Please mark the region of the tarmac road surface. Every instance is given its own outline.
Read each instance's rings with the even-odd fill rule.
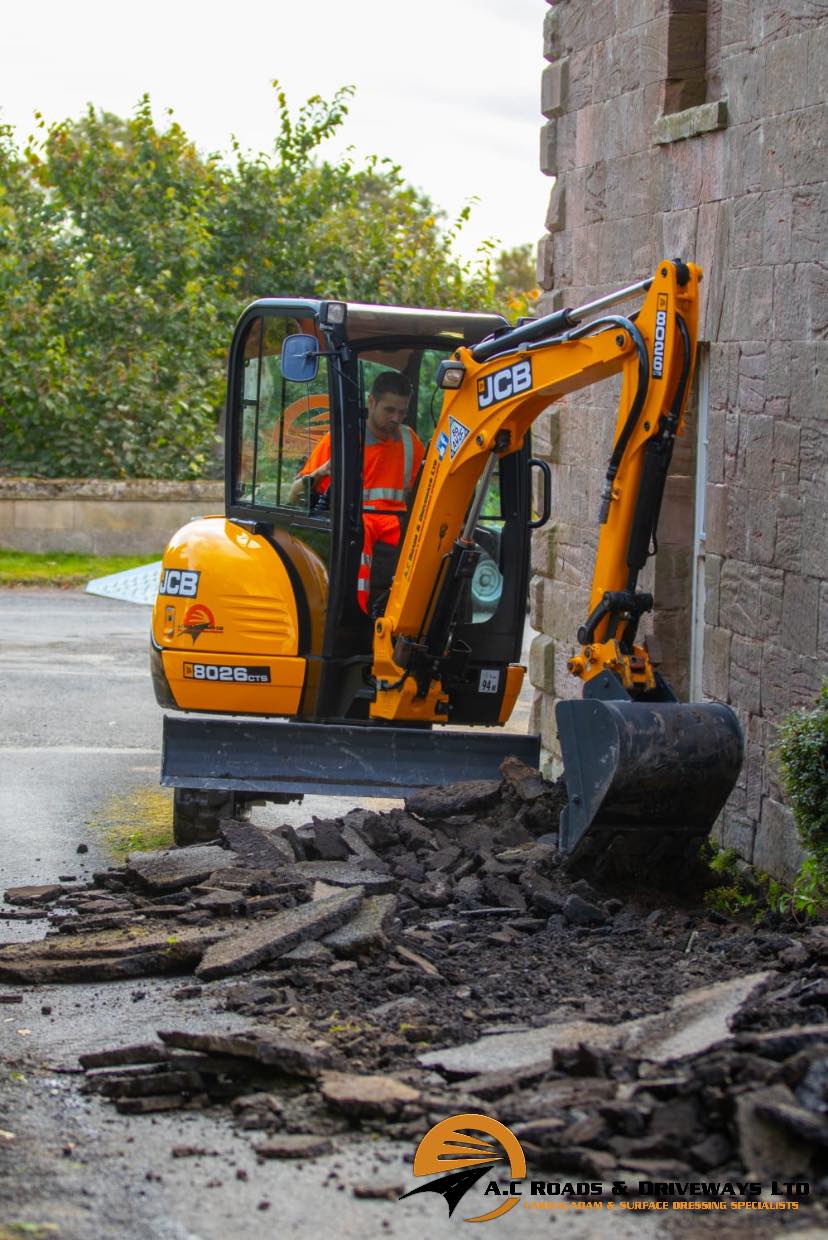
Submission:
[[[206,1002],[177,1001],[171,995],[181,978],[153,978],[105,984],[21,986],[22,1002],[0,1006],[0,1235],[11,1225],[47,1225],[60,1240],[218,1240],[270,1237],[317,1240],[320,1236],[444,1240],[463,1232],[462,1215],[490,1207],[472,1191],[451,1221],[444,1202],[432,1194],[402,1200],[358,1200],[351,1191],[356,1183],[414,1188],[411,1165],[414,1149],[376,1139],[344,1144],[332,1154],[299,1164],[256,1160],[248,1133],[234,1133],[226,1112],[144,1116],[120,1116],[98,1096],[84,1096],[78,1090],[77,1059],[79,1052],[152,1039],[158,1028],[237,1027],[241,1019]],[[147,671],[148,608],[72,592],[0,590],[0,887],[54,881],[61,876],[87,877],[112,863],[105,832],[112,827],[139,829],[147,816],[169,819],[171,795],[158,789],[161,723]],[[492,1236],[634,1239],[676,1235],[686,1240],[709,1234],[700,1220],[611,1214],[547,1214],[518,1207],[492,1225]],[[353,803],[308,797],[303,806],[269,807],[267,812],[305,822],[313,812],[330,817]],[[38,936],[46,923],[0,919],[0,942]],[[170,1151],[181,1144],[202,1149],[200,1156],[174,1158]],[[514,726],[525,730],[530,696],[526,690]],[[776,1233],[754,1224],[750,1240]]]

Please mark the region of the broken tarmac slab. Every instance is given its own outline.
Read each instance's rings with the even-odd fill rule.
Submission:
[[[285,1075],[294,1076],[316,1077],[323,1071],[332,1067],[334,1060],[329,1046],[322,1041],[312,1044],[288,1037],[281,1030],[262,1025],[252,1029],[238,1032],[219,1031],[204,1033],[176,1030],[158,1031],[158,1036],[166,1046],[210,1055],[227,1056],[274,1068]]]
[[[36,984],[52,982],[103,981],[180,971],[197,963],[208,949],[227,934],[226,930],[213,928],[169,929],[142,923],[130,927],[129,931],[113,930],[77,935],[65,934],[33,942],[15,943],[0,946],[0,980]]]
[[[664,1012],[616,1025],[580,1020],[557,1023],[527,1030],[487,1035],[467,1044],[428,1052],[418,1058],[423,1066],[439,1069],[451,1078],[461,1078],[494,1072],[526,1070],[540,1064],[550,1065],[553,1051],[580,1047],[610,1048],[654,1062],[663,1063],[697,1054],[731,1038],[729,1022],[758,987],[775,975],[769,972],[761,972],[692,990],[676,997]]]
[[[420,1098],[420,1092],[392,1077],[378,1074],[357,1074],[333,1071],[325,1073],[321,1080],[320,1091],[325,1102],[333,1109],[358,1118],[365,1117],[393,1118],[418,1103]]]
[[[203,882],[218,870],[240,865],[240,859],[235,852],[210,845],[203,845],[177,849],[130,854],[127,859],[124,877],[136,881],[147,890],[154,892],[172,892]]]
[[[219,835],[236,856],[252,868],[268,870],[281,870],[286,867],[292,867],[296,859],[293,850],[284,838],[269,832],[249,822],[244,822],[233,819],[222,819],[219,824]]]
[[[380,951],[388,945],[388,932],[397,909],[397,897],[391,893],[368,897],[354,917],[323,939],[324,945],[334,951],[336,955],[346,957]]]
[[[50,903],[66,893],[66,888],[58,884],[46,884],[22,886],[8,889],[4,892],[4,898],[7,903],[14,906],[27,905],[44,905]]]
[[[253,1150],[260,1159],[297,1159],[312,1158],[331,1153],[333,1146],[329,1138],[311,1134],[282,1134],[271,1136],[265,1141],[253,1145]]]
[[[421,789],[405,798],[405,809],[414,816],[426,820],[444,818],[459,814],[467,814],[489,808],[499,799],[502,788],[502,780],[478,780],[461,782],[445,786],[426,788]]]
[[[323,882],[336,887],[362,887],[367,894],[378,895],[396,891],[399,885],[398,880],[392,876],[361,868],[359,864],[343,861],[307,861],[297,863],[295,869],[300,876],[310,880]]]
[[[323,899],[314,901],[286,910],[239,933],[230,935],[206,951],[196,970],[197,975],[205,980],[211,980],[246,971],[268,961],[282,956],[302,942],[320,938],[344,924],[361,906],[364,894],[363,887],[357,887]]]

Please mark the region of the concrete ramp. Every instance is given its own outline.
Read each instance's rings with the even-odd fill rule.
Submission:
[[[147,565],[94,579],[87,584],[86,591],[91,594],[144,605],[153,606],[156,598],[162,563],[158,561]]]

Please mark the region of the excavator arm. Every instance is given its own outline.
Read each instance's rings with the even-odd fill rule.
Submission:
[[[610,671],[632,698],[656,691],[657,681],[646,650],[634,642],[640,616],[652,607],[652,596],[636,590],[638,575],[650,553],[675,436],[680,432],[695,359],[700,270],[692,264],[662,262],[653,278],[615,296],[647,291],[642,307],[633,317],[612,313],[582,323],[581,316],[591,308],[563,311],[458,352],[442,366],[441,383],[446,390],[442,411],[426,460],[385,613],[376,623],[374,645],[377,694],[371,715],[388,720],[446,720],[440,670],[449,653],[461,591],[479,556],[472,533],[496,458],[518,450],[534,421],[555,400],[621,373],[622,383],[612,451],[595,514],[599,532],[588,614],[577,635],[582,651],[569,662],[570,671],[585,682]]]
[[[581,648],[567,666],[583,683],[583,700],[559,701],[556,716],[569,802],[561,817],[561,847],[593,869],[641,871],[681,866],[712,827],[737,778],[742,762],[742,732],[733,710],[720,704],[682,705],[652,666],[646,648],[635,640],[641,616],[652,608],[653,596],[637,589],[639,574],[656,544],[657,523],[675,437],[680,433],[695,363],[700,269],[691,263],[662,261],[653,278],[577,310],[564,310],[456,351],[438,376],[445,393],[441,416],[429,448],[385,612],[375,621],[372,718],[398,723],[447,721],[448,697],[442,681],[450,670],[453,636],[463,592],[481,554],[473,535],[496,459],[518,450],[534,421],[555,400],[621,373],[621,392],[611,454],[596,505],[598,536],[588,613],[576,636]],[[639,310],[628,315],[606,311],[637,293],[645,296]],[[507,712],[519,689],[524,669],[514,667],[507,681]]]

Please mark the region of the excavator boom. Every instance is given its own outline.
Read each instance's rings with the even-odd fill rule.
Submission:
[[[602,853],[652,857],[656,834],[670,856],[708,833],[740,773],[743,739],[734,713],[726,706],[679,705],[636,637],[642,615],[653,608],[652,596],[637,589],[638,577],[652,551],[674,439],[680,433],[695,363],[699,269],[690,263],[663,261],[653,278],[578,310],[566,309],[458,351],[442,366],[443,408],[426,460],[387,606],[375,623],[374,668],[377,690],[371,716],[389,721],[445,719],[444,670],[451,666],[455,618],[465,585],[481,554],[473,536],[480,502],[496,460],[516,451],[538,416],[559,398],[621,372],[621,394],[611,452],[596,513],[599,534],[587,616],[576,634],[581,650],[569,660],[569,671],[583,682],[583,700],[558,702],[556,716],[570,801],[562,820],[561,846],[568,852],[593,855],[599,833]],[[644,304],[632,315],[606,312],[611,305],[643,291]]]

